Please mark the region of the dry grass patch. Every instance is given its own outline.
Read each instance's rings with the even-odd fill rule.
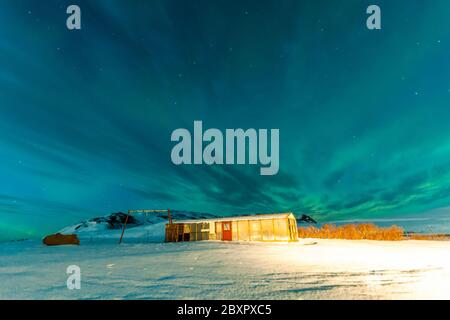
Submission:
[[[414,233],[410,233],[406,235],[406,238],[412,240],[436,240],[441,241],[446,240],[450,240],[450,235],[448,234],[424,234]]]
[[[394,225],[389,227],[379,227],[370,223],[365,224],[350,224],[339,226],[328,224],[323,225],[320,229],[312,226],[298,228],[298,234],[299,238],[310,238],[333,239],[360,240],[382,240],[391,241],[404,240],[404,229]]]

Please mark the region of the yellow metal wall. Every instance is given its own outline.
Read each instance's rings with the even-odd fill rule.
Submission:
[[[265,241],[273,241],[275,240],[274,225],[274,219],[269,219],[271,220],[261,220],[262,240]]]
[[[291,236],[290,240],[295,241],[299,240],[298,239],[298,233],[297,220],[294,218],[289,218],[289,222],[290,232],[291,230],[290,235]]]
[[[232,241],[237,241],[239,240],[238,229],[238,221],[232,221]]]
[[[216,222],[215,227],[216,225],[216,240],[222,240],[222,222]]]
[[[217,240],[216,231],[216,223],[214,222],[209,222],[209,230],[210,228],[209,235],[209,240]]]
[[[294,224],[291,228],[287,218],[275,218],[273,219],[251,220],[241,220],[233,222],[233,241],[284,241],[297,240],[297,235],[295,219],[292,219]]]
[[[249,222],[246,220],[242,221],[239,221],[237,222],[238,226],[238,240],[244,241],[248,241],[250,240],[249,229]]]
[[[289,241],[290,239],[288,220],[289,219],[274,219],[274,229],[275,239],[278,241]]]

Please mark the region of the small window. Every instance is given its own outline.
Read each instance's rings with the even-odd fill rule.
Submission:
[[[230,223],[224,223],[223,226],[224,231],[230,231],[231,230],[230,227]]]

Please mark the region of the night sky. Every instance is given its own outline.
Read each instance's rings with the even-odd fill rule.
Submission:
[[[0,240],[39,236],[85,219],[133,208],[167,208],[231,215],[292,210],[297,214],[306,213],[321,221],[348,219],[372,219],[414,215],[421,217],[450,205],[450,6],[449,0],[415,1],[312,0],[308,1],[157,0],[147,1],[114,0],[68,1],[5,0],[0,2]],[[205,128],[280,128],[280,172],[274,176],[259,176],[259,166],[175,166],[170,159],[172,131],[178,128],[193,129],[193,120],[202,120]],[[82,9],[82,31],[69,31],[66,27],[66,7],[77,3]],[[366,7],[377,3],[382,9],[382,30],[371,31],[366,28]]]

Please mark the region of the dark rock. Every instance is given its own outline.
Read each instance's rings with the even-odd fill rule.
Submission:
[[[317,223],[314,219],[307,215],[303,214],[302,215],[298,221],[302,223],[302,222],[306,223],[310,223],[315,224]]]

